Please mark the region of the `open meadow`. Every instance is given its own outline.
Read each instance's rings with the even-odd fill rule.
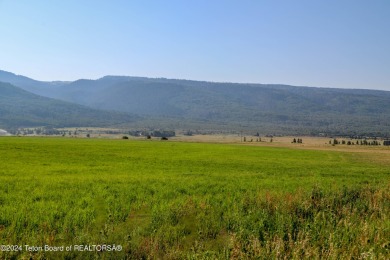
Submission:
[[[54,258],[79,259],[156,259],[212,259],[329,258],[333,259],[366,258],[388,259],[390,255],[390,148],[383,147],[357,148],[321,148],[287,145],[280,145],[277,141],[263,145],[258,144],[220,143],[178,141],[26,137],[0,137],[0,238],[2,247],[0,259],[50,259]]]

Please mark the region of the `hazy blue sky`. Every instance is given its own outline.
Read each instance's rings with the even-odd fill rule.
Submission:
[[[369,88],[390,90],[390,0],[287,0],[249,1],[245,0],[219,1],[215,0],[177,1],[138,1],[60,0],[56,1],[30,0],[0,0],[0,69],[40,80],[73,80],[81,78],[97,78],[107,75],[122,75],[173,78],[231,82],[281,83],[295,85],[352,88]]]

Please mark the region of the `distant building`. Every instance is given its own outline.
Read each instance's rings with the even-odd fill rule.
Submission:
[[[0,136],[5,136],[10,134],[6,131],[2,129],[0,129]]]

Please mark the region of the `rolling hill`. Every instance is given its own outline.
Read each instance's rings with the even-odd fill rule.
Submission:
[[[132,122],[140,118],[136,116],[117,112],[102,111],[71,103],[41,96],[31,93],[7,83],[0,82],[0,128],[6,129],[23,127],[46,126],[54,127],[85,126],[108,126]]]
[[[300,87],[285,85],[221,83],[171,79],[116,76],[107,76],[97,80],[79,80],[72,82],[40,82],[5,72],[0,75],[0,81],[6,81],[2,75],[6,74],[8,82],[40,95],[75,103],[97,109],[112,110],[141,115],[147,118],[148,125],[157,127],[162,125],[173,128],[194,128],[201,129],[205,127],[220,130],[251,130],[264,133],[289,134],[317,134],[321,133],[338,134],[357,134],[390,135],[390,91],[341,89],[306,87]]]

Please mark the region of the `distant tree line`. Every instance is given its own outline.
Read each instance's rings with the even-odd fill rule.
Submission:
[[[330,140],[329,139],[329,144],[334,145],[340,145],[338,144],[345,145],[358,145],[373,146],[377,146],[382,145],[382,143],[376,139],[372,140],[367,139],[359,140],[353,141],[355,140],[347,140],[349,141],[343,140],[339,140],[335,138]],[[384,143],[387,141],[384,141],[383,145],[387,145]]]
[[[10,133],[14,135],[61,135],[66,133],[66,131],[60,131],[54,128],[50,127],[43,127],[39,128],[26,128],[10,129],[9,132]]]
[[[142,136],[161,137],[173,137],[176,135],[175,131],[169,130],[151,130],[153,131],[147,130],[132,130],[134,131],[129,131],[128,134],[132,136]]]

